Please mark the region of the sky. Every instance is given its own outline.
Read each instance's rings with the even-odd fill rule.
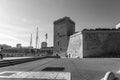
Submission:
[[[120,4],[119,6],[120,0],[0,0],[0,44],[7,44],[12,46],[15,47],[17,43],[21,43],[23,47],[24,46],[29,46],[30,44],[30,38],[31,32],[33,35],[33,41],[32,45],[35,46],[35,42],[36,30],[37,26],[39,29],[39,44],[44,41],[45,41],[45,34],[48,33],[48,46],[53,46],[53,22],[58,19],[66,16],[70,17],[76,23],[75,28],[76,26],[76,31],[80,31],[85,28],[89,28],[87,29],[94,28],[115,28],[115,27],[120,21]]]

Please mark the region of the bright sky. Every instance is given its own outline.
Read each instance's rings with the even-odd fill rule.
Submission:
[[[48,46],[52,46],[53,44],[53,21],[54,21],[65,16],[67,16],[71,18],[72,20],[76,22],[76,31],[79,31],[85,28],[94,28],[98,27],[113,28],[120,22],[120,4],[119,6],[120,0],[0,0],[0,44],[7,44],[12,46],[16,46],[17,43],[21,43],[24,46],[29,46],[30,42],[30,35],[32,32],[33,36],[33,46],[35,46],[35,39],[36,31],[36,27],[39,27],[39,44],[43,41],[45,40],[45,34],[48,33]]]

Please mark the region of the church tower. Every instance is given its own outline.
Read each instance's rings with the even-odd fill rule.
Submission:
[[[67,51],[70,35],[71,35],[75,33],[75,22],[73,21],[68,17],[64,17],[55,21],[54,22],[54,44],[53,55],[56,56],[57,55],[62,57],[66,57],[67,55]]]

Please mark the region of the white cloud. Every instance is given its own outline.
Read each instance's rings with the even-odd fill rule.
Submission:
[[[12,36],[6,34],[2,34],[1,32],[0,37],[0,44],[7,44],[13,46],[14,46],[18,43],[25,44],[23,45],[27,45],[29,44],[24,41]]]
[[[28,38],[26,36],[28,35],[23,33],[24,32],[28,29],[26,29],[23,27],[21,27],[13,25],[0,23],[0,44],[4,44],[2,43],[7,44],[8,44],[12,46],[14,46],[18,43],[20,43],[26,46],[28,46],[28,41],[27,43],[25,38]]]
[[[116,26],[116,29],[120,28],[120,24],[119,22]]]
[[[10,34],[11,32],[12,34],[15,33],[13,34],[21,32],[22,30],[22,32],[28,30],[26,28],[13,25],[9,24],[0,23],[0,30],[1,32]]]

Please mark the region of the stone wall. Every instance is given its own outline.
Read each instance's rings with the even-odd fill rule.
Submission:
[[[67,50],[68,42],[69,38],[68,40],[69,37],[67,35],[67,29],[66,25],[67,27],[66,23],[63,23],[59,25],[54,25],[54,55],[58,54],[60,56],[65,56],[66,50]]]
[[[83,57],[82,46],[82,36],[81,32],[79,32],[75,34],[71,36],[70,35],[70,39],[67,51],[68,56],[73,58],[78,57],[82,58]]]
[[[63,17],[65,18],[58,19],[58,20],[54,22],[54,48],[53,52],[54,54],[53,55],[57,56],[57,55],[62,57],[66,57],[67,55],[67,50],[69,41],[70,35],[74,34],[75,30],[75,23],[68,17]]]
[[[107,58],[112,57],[120,57],[120,31],[110,30],[112,31],[108,30],[106,31],[102,30],[104,31],[100,30],[102,31],[82,31],[82,33],[80,32],[73,34],[75,35],[70,36],[70,39],[67,51],[68,56],[71,57],[78,57],[82,58],[91,57],[109,57]]]
[[[107,30],[109,31],[84,31],[82,32],[83,36],[83,52],[84,56],[82,57],[118,57],[120,56],[119,52],[120,54],[120,31],[111,31]]]

